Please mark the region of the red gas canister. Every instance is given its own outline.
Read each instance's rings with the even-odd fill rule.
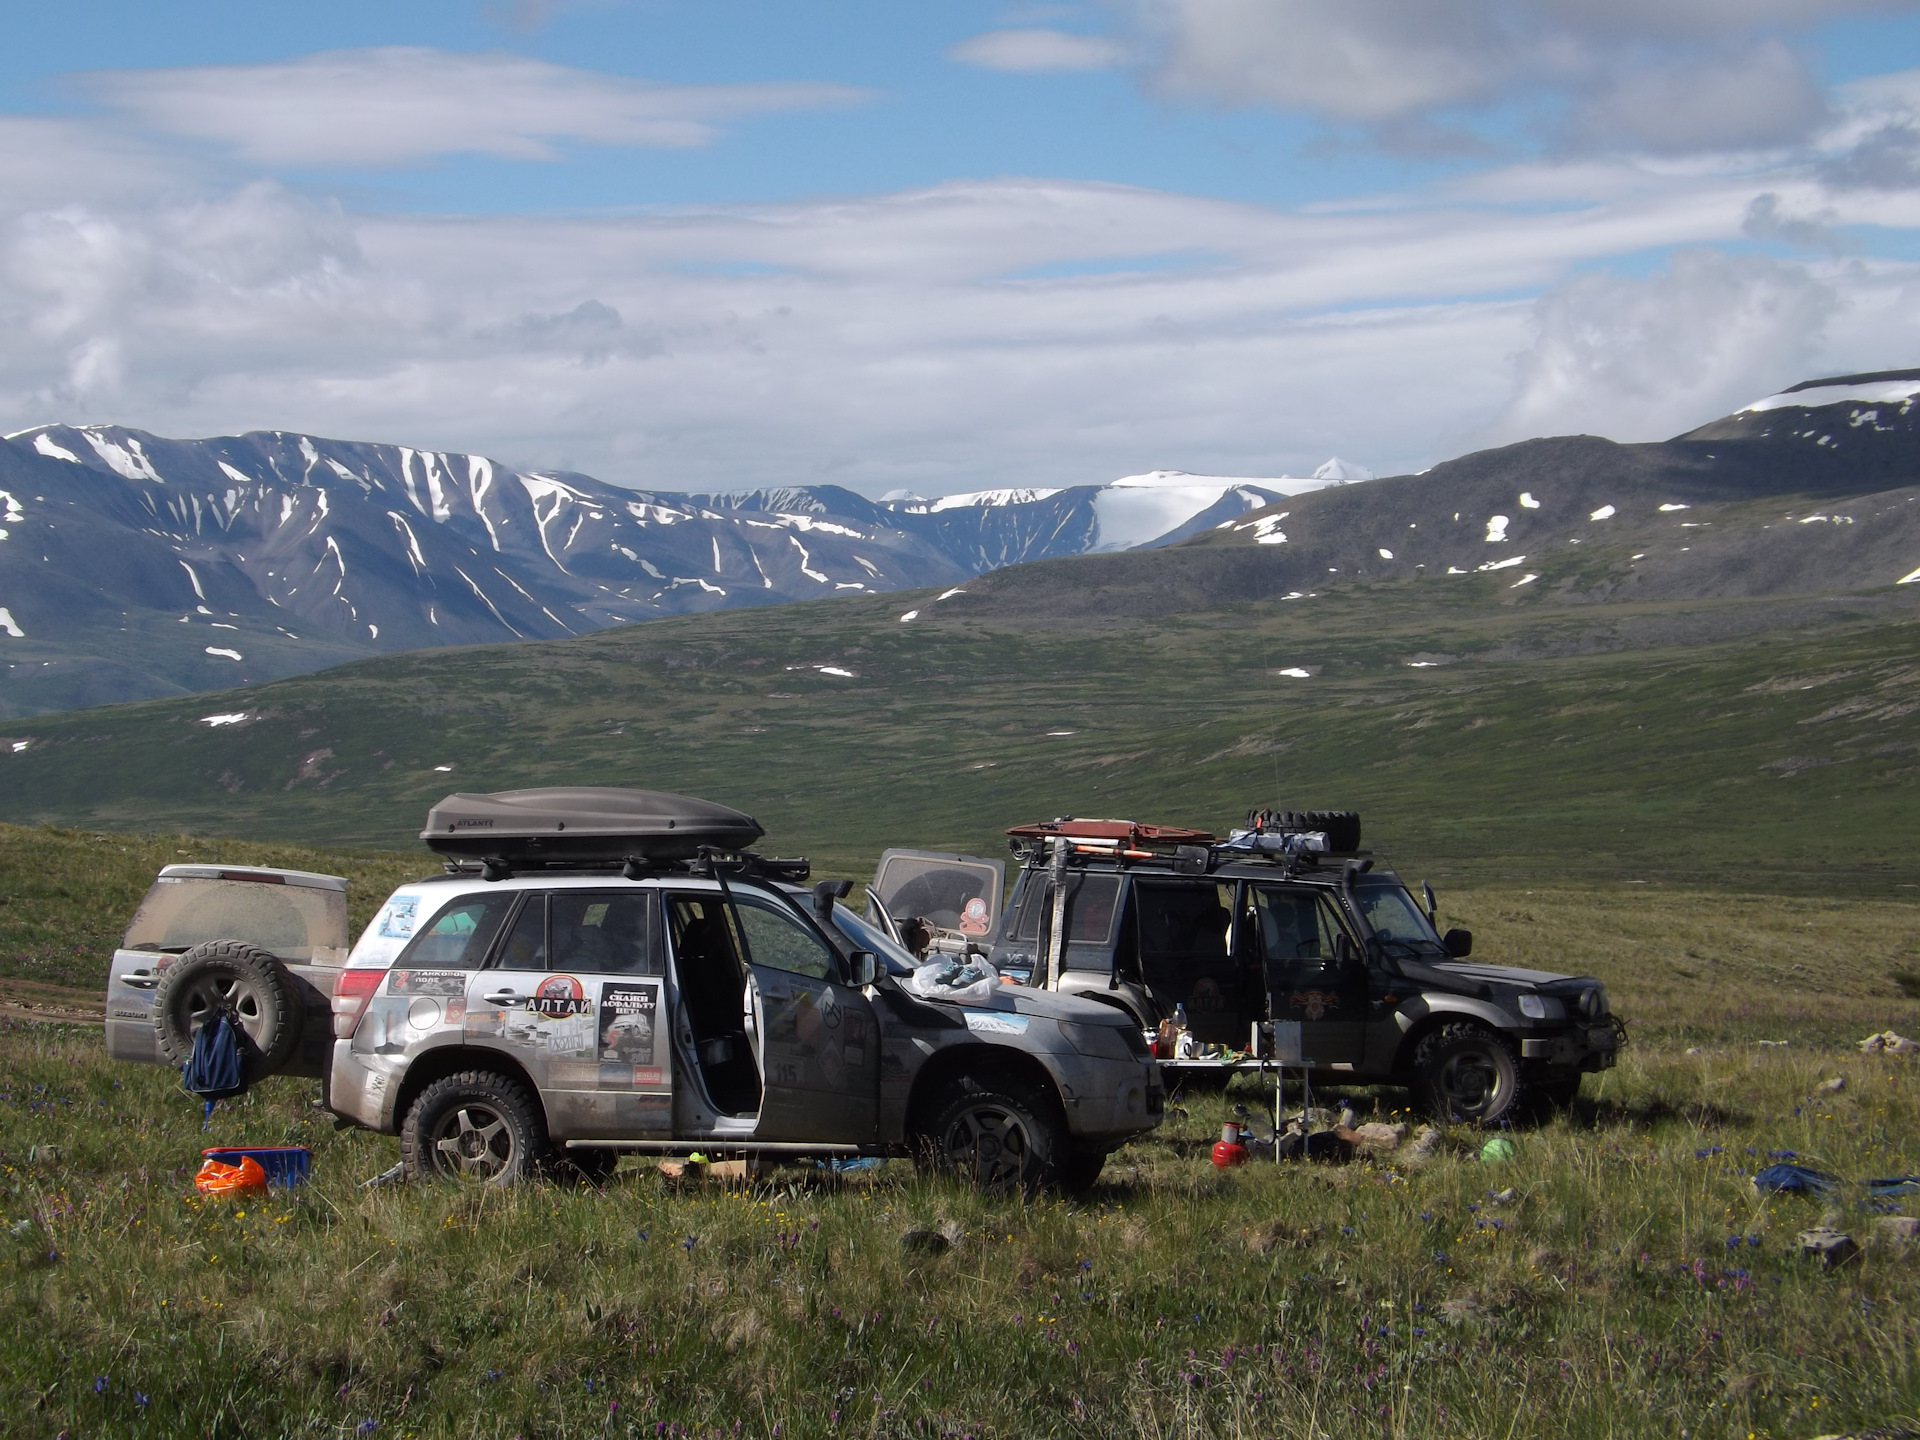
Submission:
[[[1212,1148],[1212,1163],[1217,1167],[1226,1168],[1245,1163],[1248,1159],[1248,1151],[1242,1140],[1242,1133],[1237,1124],[1230,1122],[1223,1126],[1221,1138]]]

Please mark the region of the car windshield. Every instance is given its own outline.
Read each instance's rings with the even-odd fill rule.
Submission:
[[[840,931],[854,942],[856,947],[873,951],[891,974],[898,976],[909,975],[918,967],[914,957],[876,927],[842,905],[836,904],[832,912],[833,922]]]
[[[1396,884],[1356,886],[1355,899],[1373,934],[1388,950],[1404,954],[1444,955],[1444,948],[1430,921],[1403,886]]]

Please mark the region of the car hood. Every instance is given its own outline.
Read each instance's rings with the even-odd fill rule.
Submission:
[[[977,1001],[959,1001],[933,995],[913,995],[916,1000],[967,1010],[991,1010],[1057,1021],[1125,1026],[1131,1023],[1127,1014],[1115,1006],[1023,986],[1000,984],[989,999]]]
[[[1434,964],[1432,968],[1468,981],[1486,984],[1499,984],[1528,989],[1540,989],[1578,978],[1570,975],[1499,965],[1452,961]]]

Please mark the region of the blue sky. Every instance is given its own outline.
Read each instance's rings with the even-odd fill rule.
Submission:
[[[922,187],[953,178],[1035,174],[1174,189],[1264,203],[1292,203],[1364,191],[1436,168],[1352,147],[1314,153],[1312,120],[1263,108],[1225,108],[1156,101],[1122,71],[1007,73],[949,60],[948,51],[1023,11],[985,4],[606,3],[545,10],[538,23],[516,22],[510,4],[416,4],[397,16],[393,5],[195,5],[185,12],[82,2],[30,15],[22,41],[0,58],[7,107],[18,113],[77,114],[93,109],[71,72],[269,63],[320,51],[400,45],[473,52],[504,51],[570,67],[683,85],[820,80],[865,93],[848,106],[751,119],[731,128],[726,142],[687,151],[576,144],[539,166],[457,157],[404,169],[288,171],[297,184],[352,193],[357,203],[473,213],[777,200]],[[1027,7],[1095,34],[1110,17],[1096,5]],[[47,55],[86,56],[84,67],[47,68]]]
[[[271,427],[489,453],[520,467],[568,465],[636,486],[697,489],[830,480],[870,492],[1092,482],[1153,468],[1258,476],[1304,472],[1334,453],[1387,474],[1524,434],[1584,430],[1631,440],[1669,435],[1810,374],[1920,363],[1920,0],[1099,0],[1064,4],[433,0],[410,4],[193,3],[158,7],[74,0],[17,14],[0,65],[0,425],[112,421],[179,436]]]

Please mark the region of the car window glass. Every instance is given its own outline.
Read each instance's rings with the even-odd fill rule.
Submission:
[[[920,963],[911,953],[888,937],[884,932],[843,905],[836,905],[832,912],[833,924],[852,940],[857,948],[873,951],[881,960],[889,973],[898,976],[910,974]]]
[[[478,968],[517,896],[509,891],[460,898],[443,907],[425,927],[417,931],[395,962],[396,968]]]
[[[1029,940],[1037,936],[1042,917],[1047,911],[1051,887],[1049,882],[1031,877],[1022,889],[1020,910],[1014,929],[1015,938]]]
[[[1341,932],[1340,922],[1327,898],[1312,891],[1256,886],[1251,890],[1250,901],[1256,941],[1262,961],[1286,964],[1291,974],[1304,977],[1331,973],[1336,968],[1337,938]]]
[[[996,917],[990,911],[997,876],[989,864],[896,855],[889,858],[875,886],[890,914],[901,919],[918,916],[938,928],[985,935]]]
[[[1104,944],[1111,935],[1120,888],[1120,877],[1113,875],[1082,875],[1070,876],[1067,885],[1066,939],[1068,943]],[[1053,886],[1049,878],[1033,887],[1019,922],[1019,938],[1035,938],[1042,932],[1051,935]]]
[[[1067,935],[1069,942],[1105,943],[1111,933],[1120,883],[1117,875],[1084,875],[1071,878],[1068,884]]]
[[[546,898],[543,894],[528,895],[494,961],[494,968],[514,970],[541,970],[552,968],[547,964]]]
[[[605,894],[557,892],[549,898],[554,969],[626,974],[653,973],[650,940],[652,900],[651,892]]]
[[[1331,965],[1337,956],[1337,939],[1344,932],[1332,902],[1324,895],[1317,900],[1317,919],[1319,935],[1319,955]]]
[[[1356,891],[1357,902],[1370,927],[1381,940],[1438,944],[1438,938],[1424,912],[1420,910],[1406,890],[1398,885],[1360,886]]]
[[[345,892],[282,884],[188,876],[161,876],[132,919],[123,944],[128,948],[162,948],[182,950],[216,938],[243,938],[295,963],[331,956],[347,937]]]
[[[1140,882],[1138,889],[1139,940],[1141,951],[1160,954],[1223,955],[1227,952],[1232,889],[1231,885]]]
[[[739,922],[746,935],[752,964],[820,979],[830,978],[834,970],[832,953],[824,941],[802,926],[797,919],[742,897],[738,903]]]

